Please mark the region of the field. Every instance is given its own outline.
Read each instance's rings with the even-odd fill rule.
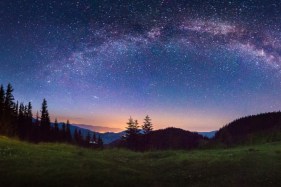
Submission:
[[[244,146],[228,149],[218,149],[187,151],[160,151],[154,152],[138,153],[120,149],[107,149],[100,151],[85,149],[69,145],[59,144],[31,144],[22,142],[4,137],[0,137],[0,182],[1,186],[146,186],[251,186],[281,186],[281,142],[251,146]]]

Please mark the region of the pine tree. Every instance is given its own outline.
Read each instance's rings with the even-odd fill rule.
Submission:
[[[26,128],[26,138],[30,140],[34,139],[33,138],[34,129],[33,128],[33,121],[32,106],[31,102],[30,101],[26,107],[25,105],[25,120],[26,126],[25,124]]]
[[[15,108],[14,97],[12,93],[14,91],[10,83],[9,83],[7,87],[6,93],[5,96],[5,100],[4,104],[5,110],[11,114],[13,114]]]
[[[24,104],[22,103],[20,103],[19,110],[19,119],[23,120],[24,118]]]
[[[83,143],[83,138],[81,130],[79,128],[78,135],[78,141],[81,146]]]
[[[89,146],[91,139],[90,130],[89,132],[88,130],[87,135],[85,139],[85,145],[88,146]]]
[[[147,115],[144,120],[144,122],[142,126],[143,133],[145,134],[149,134],[153,129],[153,125],[152,125],[150,117]]]
[[[134,121],[135,129],[136,133],[139,133],[140,132],[139,127],[138,123],[139,125],[138,120],[136,120]]]
[[[59,130],[57,118],[56,117],[54,124],[54,139],[55,141],[59,141]]]
[[[16,117],[15,108],[14,97],[12,92],[14,91],[10,83],[9,83],[7,87],[5,95],[4,108],[4,119],[5,125],[4,126],[5,132],[3,132],[7,135],[12,136],[16,135],[18,130],[17,125],[17,121]]]
[[[137,143],[137,138],[140,133],[139,126],[138,127],[138,122],[136,119],[135,121],[130,117],[128,122],[127,125],[128,125],[126,129],[125,140],[127,144],[128,148],[135,149],[136,149]]]
[[[32,110],[32,106],[31,102],[29,102],[27,108],[27,114],[28,122],[31,126],[32,124],[33,117]]]
[[[36,118],[35,122],[38,127],[40,124],[39,117],[39,113],[38,110],[36,114]]]
[[[28,108],[25,104],[24,109],[24,118],[25,122],[27,122],[28,116]]]
[[[5,96],[5,91],[3,86],[1,83],[0,90],[0,112],[2,112],[4,108]]]
[[[15,109],[16,116],[18,117],[19,113],[19,104],[17,100],[16,104]]]
[[[21,102],[19,106],[18,123],[18,129],[19,137],[22,139],[24,139],[26,134],[25,131],[26,133],[25,121],[24,108],[24,104],[22,103]]]
[[[138,124],[134,123],[138,121],[134,121],[130,116],[128,123],[127,121],[126,133],[126,137],[129,137],[133,135],[138,134],[139,130],[138,128]]]
[[[66,138],[69,143],[70,141],[71,143],[72,139],[70,128],[70,124],[69,120],[67,120],[66,127]]]
[[[43,141],[49,140],[50,139],[49,134],[50,136],[50,119],[47,107],[47,103],[46,99],[44,99],[42,104],[41,115],[41,123],[40,128],[41,126],[42,137]]]
[[[0,117],[2,117],[3,112],[4,108],[5,96],[5,91],[3,85],[1,85],[0,88]]]
[[[4,109],[5,95],[5,91],[3,85],[1,85],[0,88],[0,133],[1,135],[4,131],[3,119],[4,113]]]
[[[130,116],[129,121],[127,124],[128,125],[126,129],[127,129],[126,132],[126,136],[134,136],[139,134],[140,132],[138,124],[138,121],[136,120],[134,121]]]
[[[37,110],[36,115],[35,123],[33,125],[33,130],[32,139],[34,142],[38,142],[41,138],[41,129],[39,116],[39,112]]]
[[[66,124],[64,123],[62,123],[61,135],[61,139],[62,141],[66,141]]]
[[[83,141],[83,137],[81,131],[82,130],[77,130],[77,128],[75,128],[74,135],[74,139],[76,143],[76,144],[81,145],[82,145]]]

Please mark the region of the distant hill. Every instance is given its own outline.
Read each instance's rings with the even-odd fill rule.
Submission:
[[[107,132],[103,133],[97,132],[84,128],[83,127],[85,126],[77,126],[74,124],[70,124],[70,130],[73,137],[75,129],[80,130],[83,136],[84,136],[85,138],[88,133],[88,131],[91,135],[92,136],[94,132],[98,138],[98,136],[101,136],[102,139],[104,144],[108,144],[112,142],[121,138],[125,133],[126,132],[113,133],[115,132]],[[62,128],[62,124],[64,123],[58,123],[59,128]],[[54,125],[52,122],[51,125]],[[87,126],[89,126],[88,124]]]
[[[216,134],[214,138],[215,140],[223,143],[229,145],[253,143],[260,143],[277,141],[281,140],[281,111],[261,114],[250,116],[244,117],[236,120],[221,128]]]
[[[119,128],[114,128],[102,126],[95,126],[83,124],[72,124],[72,125],[86,129],[87,129],[94,132],[99,132],[103,133],[104,132],[111,132],[118,133],[124,130],[121,129]]]
[[[100,126],[95,126],[80,124],[70,124],[70,129],[73,136],[76,127],[79,131],[80,129],[82,134],[85,138],[87,134],[89,131],[92,135],[95,132],[98,137],[100,135],[104,142],[104,144],[109,144],[115,141],[119,142],[118,141],[125,133],[125,131],[113,132],[116,130],[122,130],[117,128],[112,128]],[[213,138],[215,134],[218,131],[212,131],[210,132],[198,132],[198,134],[208,138]],[[108,130],[108,131],[101,133],[99,130],[105,131],[103,130]],[[61,128],[62,124],[63,123],[59,123],[59,127]],[[197,133],[196,131],[195,133]],[[52,124],[53,126],[53,123]]]
[[[146,149],[191,149],[195,148],[199,146],[200,142],[204,140],[203,136],[195,132],[192,132],[177,128],[169,127],[169,128],[158,130],[156,130],[147,135],[146,136],[145,138],[147,142]]]
[[[140,135],[137,140],[137,145],[135,146],[136,150],[157,150],[178,149],[193,149],[199,147],[200,144],[206,140],[204,137],[196,132],[192,132],[177,128],[169,127],[169,128],[157,130],[153,131],[147,135]],[[126,146],[125,142],[119,139],[111,143],[110,146],[115,147],[121,147]]]

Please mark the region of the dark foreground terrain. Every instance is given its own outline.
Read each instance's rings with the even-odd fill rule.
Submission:
[[[4,137],[0,137],[0,182],[1,186],[142,186],[146,185],[151,186],[184,186],[188,185],[193,186],[281,186],[281,142],[272,143],[250,146],[244,146],[228,149],[221,149],[186,151],[166,151],[139,153],[120,149],[108,149],[103,151],[84,149],[69,145],[59,144],[31,144],[22,142]]]

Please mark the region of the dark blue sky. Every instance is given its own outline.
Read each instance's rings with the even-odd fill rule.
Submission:
[[[200,131],[217,129],[234,119],[246,115],[279,110],[281,106],[281,71],[281,1],[204,1],[164,0],[160,1],[136,0],[131,1],[125,0],[58,1],[40,0],[12,1],[5,0],[0,2],[0,79],[3,84],[11,82],[15,89],[15,95],[18,100],[26,102],[32,101],[35,110],[39,110],[42,99],[47,98],[52,118],[58,117],[59,120],[69,119],[73,122],[124,128],[129,115],[141,121],[147,113],[151,116],[156,128],[171,126]]]

